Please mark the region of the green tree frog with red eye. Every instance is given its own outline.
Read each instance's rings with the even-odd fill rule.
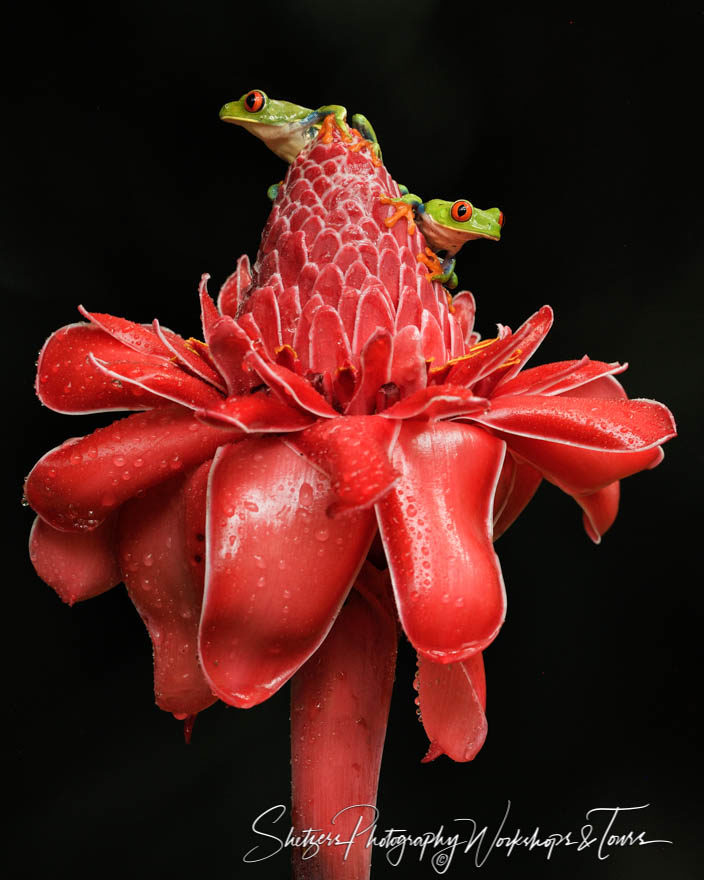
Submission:
[[[278,156],[288,163],[292,163],[304,147],[317,135],[326,116],[333,116],[335,123],[347,139],[352,139],[346,120],[347,112],[344,107],[337,105],[326,105],[314,110],[286,101],[270,99],[263,91],[254,89],[244,94],[239,100],[225,104],[221,109],[219,116],[224,121],[241,126],[262,140]]]
[[[397,211],[384,221],[387,226],[393,226],[402,216],[406,216],[411,234],[417,224],[430,247],[426,249],[426,254],[417,256],[430,270],[428,279],[446,284],[449,289],[455,289],[458,283],[457,276],[454,271],[456,254],[467,241],[483,238],[499,241],[504,220],[503,213],[497,208],[482,210],[474,207],[468,200],[462,199],[452,202],[440,199],[435,199],[425,202],[416,194],[408,193],[399,198],[380,196],[383,203],[397,205]],[[436,256],[435,251],[444,252],[445,256],[442,261]]]

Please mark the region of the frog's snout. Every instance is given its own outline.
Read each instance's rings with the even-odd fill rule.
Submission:
[[[238,102],[229,102],[222,106],[219,112],[219,118],[224,121],[235,121],[238,117],[237,108],[238,110]]]

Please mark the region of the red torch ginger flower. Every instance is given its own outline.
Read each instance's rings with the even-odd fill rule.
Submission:
[[[157,323],[148,326],[81,310],[88,322],[67,326],[48,339],[39,358],[37,392],[43,403],[59,412],[76,414],[108,410],[141,410],[86,437],[71,440],[43,456],[26,480],[26,498],[38,514],[30,549],[37,572],[69,603],[96,595],[123,580],[154,644],[157,705],[185,719],[218,699],[245,708],[268,698],[297,672],[293,692],[295,822],[329,827],[334,804],[373,802],[395,658],[396,616],[419,655],[418,688],[421,714],[431,745],[427,760],[445,752],[457,761],[473,758],[486,736],[482,651],[495,637],[505,617],[505,590],[493,542],[519,515],[544,477],[570,494],[582,508],[587,533],[596,542],[617,516],[619,480],[660,462],[662,444],[676,433],[671,414],[659,402],[629,399],[614,376],[626,367],[585,358],[524,369],[553,323],[546,305],[514,332],[500,325],[497,338],[480,342],[474,330],[474,300],[464,291],[451,302],[416,259],[426,242],[402,220],[389,230],[383,222],[393,211],[379,196],[400,194],[395,181],[362,150],[355,151],[335,133],[331,143],[313,143],[291,166],[272,210],[253,270],[244,256],[214,303],[201,283],[200,298],[204,341],[185,339]],[[320,791],[320,777],[301,766],[306,741],[326,741],[326,758],[339,785]],[[370,854],[359,853],[338,876],[364,876]],[[388,573],[365,561],[376,536],[382,545]],[[315,789],[318,806],[305,812]]]

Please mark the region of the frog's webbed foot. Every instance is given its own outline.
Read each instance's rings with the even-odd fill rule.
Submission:
[[[279,182],[271,185],[267,190],[267,195],[269,199],[273,202],[276,198],[278,194],[279,189],[283,181],[279,181]]]
[[[355,114],[352,118],[352,124],[354,129],[359,132],[361,138],[368,142],[370,150],[379,161],[382,161],[381,149],[374,128],[367,118],[362,114]]]
[[[336,126],[340,131],[344,140],[349,141],[353,139],[350,129],[346,121],[347,112],[345,108],[339,105],[326,105],[316,110],[308,117],[306,121],[311,121],[315,124],[320,123],[320,138],[323,143],[332,143],[332,126]]]
[[[455,289],[458,284],[457,274],[454,272],[455,262],[455,258],[447,258],[443,261],[426,245],[425,252],[417,255],[417,261],[423,263],[429,270],[426,275],[426,279],[431,282],[436,281],[442,284],[446,284],[449,289]]]
[[[384,223],[387,228],[392,228],[401,218],[405,216],[407,220],[409,235],[413,235],[417,229],[414,217],[414,210],[417,205],[422,203],[419,197],[408,194],[400,198],[393,198],[387,195],[381,194],[379,197],[380,203],[395,206],[396,210],[392,215],[384,219]]]

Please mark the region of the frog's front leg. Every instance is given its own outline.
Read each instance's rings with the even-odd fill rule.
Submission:
[[[362,138],[368,142],[373,153],[380,161],[382,158],[381,149],[374,128],[367,118],[362,114],[355,114],[352,118],[352,126],[358,131]]]
[[[458,284],[457,276],[454,270],[456,259],[447,256],[443,262],[429,247],[425,247],[425,253],[417,254],[417,261],[423,263],[429,271],[426,275],[427,281],[443,283],[450,289],[455,289]]]
[[[448,289],[453,290],[458,286],[458,277],[454,270],[455,268],[456,258],[446,257],[442,264],[442,272],[439,276],[435,276],[433,279],[445,285]]]
[[[335,124],[341,132],[344,140],[352,140],[352,136],[346,121],[347,111],[345,107],[338,105],[325,105],[312,112],[304,121],[316,125],[321,125],[321,140],[325,143],[331,142],[332,138],[332,133],[330,129],[330,123],[326,121],[328,117],[332,117]]]

